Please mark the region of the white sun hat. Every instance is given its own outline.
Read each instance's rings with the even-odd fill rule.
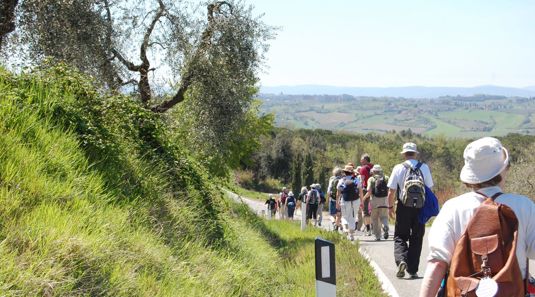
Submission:
[[[465,148],[463,156],[465,163],[461,171],[460,176],[460,181],[470,184],[476,184],[491,180],[493,178],[502,172],[509,165],[509,157],[508,152],[502,145],[498,139],[491,137],[484,137],[472,142]]]
[[[415,143],[410,142],[403,144],[403,149],[401,153],[402,154],[409,152],[420,153],[417,151],[417,147]]]
[[[377,164],[373,166],[371,170],[371,172],[378,173],[383,172],[383,170],[381,166]]]

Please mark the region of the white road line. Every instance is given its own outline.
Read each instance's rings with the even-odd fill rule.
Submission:
[[[399,296],[395,288],[388,278],[381,269],[376,262],[371,259],[364,249],[360,248],[359,247],[359,251],[362,256],[367,259],[374,270],[374,272],[377,277],[381,283],[383,290],[392,297],[399,297]]]

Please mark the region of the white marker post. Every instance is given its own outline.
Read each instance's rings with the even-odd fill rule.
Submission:
[[[336,277],[335,254],[335,245],[331,242],[325,240],[318,237],[315,241],[315,250],[316,284],[316,297],[336,297]]]

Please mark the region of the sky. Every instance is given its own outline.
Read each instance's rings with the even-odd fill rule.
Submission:
[[[443,86],[462,87],[489,85],[516,87],[535,86],[535,1],[505,0],[450,0],[446,1],[428,0],[417,1],[413,0],[386,1],[382,0],[248,0],[254,7],[254,14],[264,14],[263,19],[266,24],[279,27],[276,38],[270,41],[270,49],[267,55],[266,68],[260,76],[262,86],[298,85],[309,84],[355,87]]]

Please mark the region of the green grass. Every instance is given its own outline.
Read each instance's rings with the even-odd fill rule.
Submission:
[[[249,222],[249,226],[253,226],[254,230],[264,235],[268,239],[269,245],[277,251],[271,258],[267,257],[257,259],[257,263],[266,270],[273,271],[273,278],[281,277],[282,285],[273,288],[273,293],[277,296],[315,296],[314,240],[318,237],[334,242],[336,251],[337,296],[386,296],[383,292],[380,285],[367,261],[358,253],[358,245],[352,244],[336,233],[313,228],[309,228],[304,231],[300,230],[299,221],[264,220],[259,218],[250,211],[247,206],[234,203],[233,208],[236,217],[246,218]],[[255,239],[253,231],[240,234],[241,241],[245,243]],[[259,245],[256,250],[270,250],[263,241],[253,241]]]
[[[428,116],[426,118],[430,121],[434,123],[436,127],[432,129],[425,132],[425,134],[430,135],[441,135],[451,137],[459,136],[462,130],[461,128],[454,125],[448,123],[439,119]]]
[[[125,97],[103,97],[96,92],[87,79],[63,67],[53,67],[30,74],[14,75],[0,69],[0,218],[0,296],[307,296],[311,291],[309,242],[316,235],[312,230],[305,234],[297,233],[296,226],[278,226],[276,222],[264,222],[227,200],[215,186],[214,182],[188,151],[169,141],[169,133],[163,119],[148,112],[135,101]],[[366,272],[371,269],[357,257],[351,264],[364,273],[347,287],[378,289],[377,282]]]

